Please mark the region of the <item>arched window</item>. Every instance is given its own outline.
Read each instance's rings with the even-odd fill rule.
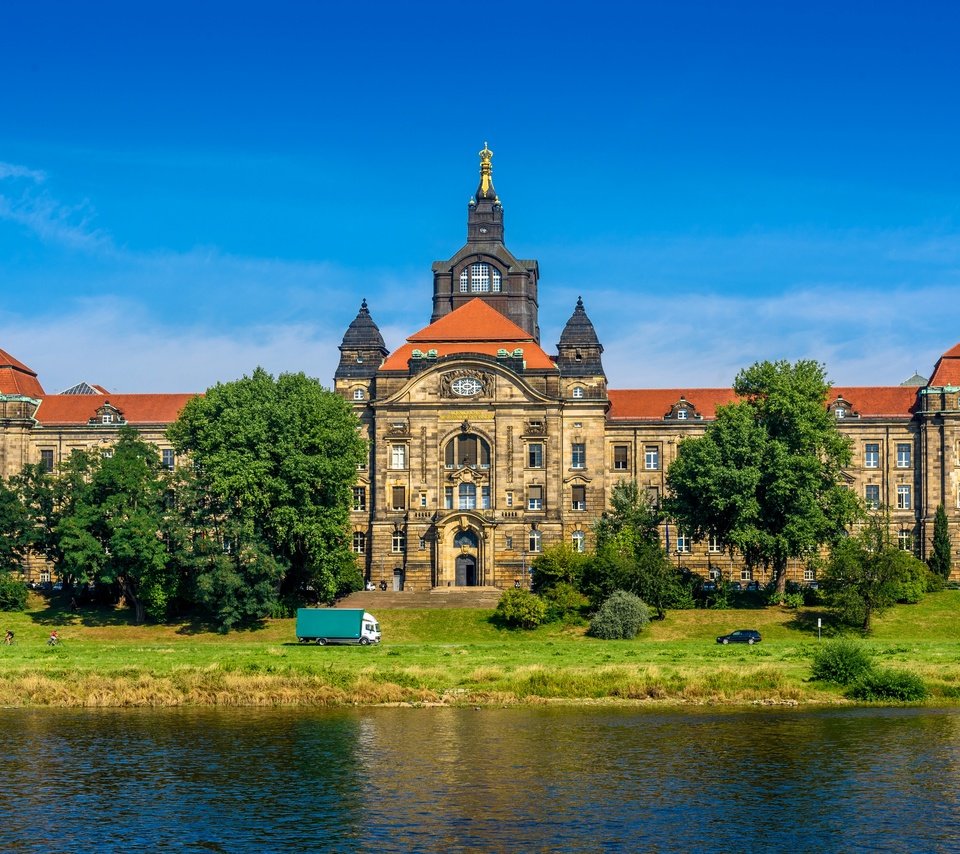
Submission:
[[[540,531],[532,528],[529,533],[529,551],[535,553],[541,552],[542,548],[542,535]]]
[[[584,396],[584,391],[583,387],[577,386],[573,388],[572,397],[575,399],[582,399]]]
[[[458,509],[476,509],[476,487],[473,483],[460,483],[458,494]]]
[[[577,530],[572,533],[572,543],[573,551],[580,553],[585,552],[585,534],[582,530]]]
[[[475,263],[461,270],[459,281],[459,292],[464,293],[470,292],[475,293],[500,292],[502,287],[502,276],[498,269],[487,263]]]
[[[354,400],[363,400],[365,396],[364,390],[362,388],[358,388],[354,390],[353,396]]]
[[[445,448],[445,465],[448,469],[470,467],[486,469],[490,467],[490,446],[485,440],[478,436],[470,434],[462,434],[455,437],[449,441]]]

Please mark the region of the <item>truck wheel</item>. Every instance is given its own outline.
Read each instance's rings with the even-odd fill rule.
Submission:
[[[327,640],[324,638],[317,638],[316,640],[316,644],[319,645],[323,646],[327,644]]]
[[[370,642],[368,638],[364,637],[362,637],[359,642],[360,644],[364,646],[369,645]]]

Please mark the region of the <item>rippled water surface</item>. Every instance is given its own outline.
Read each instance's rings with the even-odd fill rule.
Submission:
[[[954,711],[902,710],[661,712],[569,708],[561,709],[380,709],[353,711],[199,710],[121,711],[0,710],[0,851],[292,851],[960,851],[960,714]]]

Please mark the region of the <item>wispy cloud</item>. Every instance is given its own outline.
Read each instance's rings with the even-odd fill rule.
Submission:
[[[36,170],[25,166],[0,161],[0,179],[28,179],[36,183],[43,183],[46,179],[46,173],[40,170]]]

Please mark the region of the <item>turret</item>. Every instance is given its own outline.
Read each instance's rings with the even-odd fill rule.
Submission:
[[[579,296],[576,306],[561,335],[558,347],[557,367],[563,377],[605,377],[601,359],[603,348],[599,341],[592,323],[586,313],[582,299]]]
[[[357,316],[348,327],[340,346],[341,358],[335,374],[335,380],[349,379],[374,378],[383,360],[389,354],[379,329],[369,313],[367,303],[364,298]]]

